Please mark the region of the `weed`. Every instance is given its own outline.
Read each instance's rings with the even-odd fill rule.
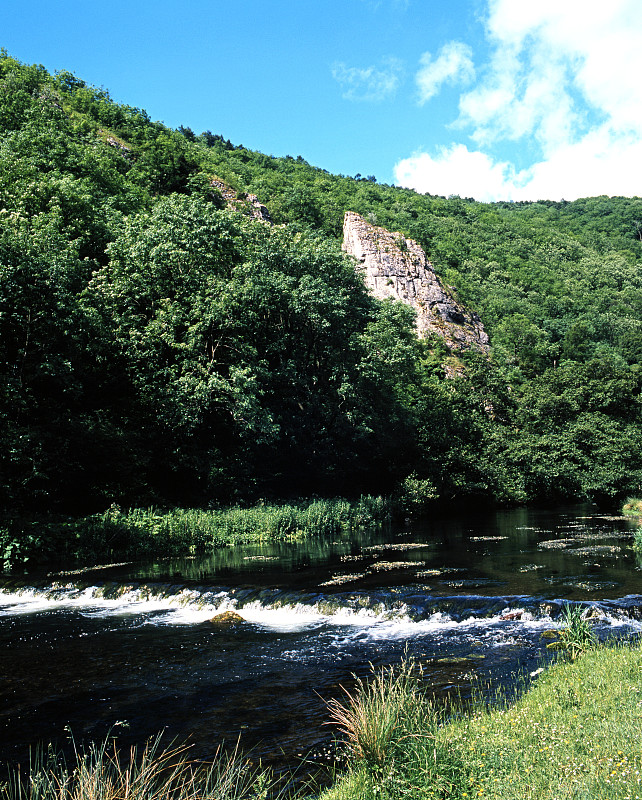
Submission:
[[[0,569],[10,570],[20,566],[61,561],[89,564],[97,560],[167,556],[184,556],[202,553],[217,547],[263,541],[291,540],[308,536],[330,536],[342,531],[381,524],[391,518],[391,501],[378,497],[364,497],[352,503],[342,499],[313,500],[281,505],[262,505],[246,508],[235,507],[224,509],[174,509],[165,511],[154,508],[122,510],[114,505],[104,512],[83,518],[35,519],[14,520],[0,529]]]
[[[415,723],[420,715],[424,720],[432,716],[429,704],[419,689],[414,674],[415,666],[411,660],[405,660],[397,672],[386,670],[377,671],[370,681],[358,680],[355,689],[350,691],[342,687],[347,699],[343,703],[335,698],[327,702],[330,715],[330,724],[334,724],[345,735],[348,747],[353,757],[372,765],[382,766],[394,753],[397,747],[409,737],[418,735]],[[423,735],[430,735],[427,729]]]
[[[573,661],[588,650],[595,647],[597,643],[597,638],[589,621],[584,616],[581,607],[576,607],[566,604],[562,612],[562,627],[558,632],[558,640],[548,644],[546,648],[564,651]]]
[[[160,749],[160,735],[146,743],[141,752],[134,746],[124,757],[108,739],[85,750],[76,750],[74,766],[69,767],[64,759],[50,749],[38,751],[29,767],[28,774],[24,775],[18,769],[11,773],[8,781],[0,786],[0,800],[265,800],[282,796],[267,773],[254,767],[235,749],[229,754],[218,752],[213,764],[197,765],[188,759],[188,747],[178,747],[165,750]]]
[[[639,745],[640,710],[642,706],[642,650],[636,646],[589,647],[577,661],[561,660],[539,675],[537,681],[518,699],[506,697],[504,703],[474,705],[467,714],[460,713],[438,723],[417,694],[417,705],[402,706],[383,763],[369,763],[355,752],[348,769],[320,800],[457,800],[561,800],[565,798],[600,798],[604,800],[640,800],[642,796],[642,755]],[[382,675],[378,688],[395,689],[391,677]],[[350,706],[348,720],[355,727]]]
[[[636,516],[642,516],[642,499],[632,497],[628,497],[623,507],[623,513],[627,515]]]

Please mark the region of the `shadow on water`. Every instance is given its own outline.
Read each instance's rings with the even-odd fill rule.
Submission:
[[[639,568],[629,547],[634,527],[625,519],[600,515],[584,507],[552,512],[521,509],[471,517],[434,520],[392,531],[365,531],[328,540],[222,549],[203,559],[171,560],[77,573],[5,578],[0,596],[0,759],[25,762],[29,747],[39,740],[67,743],[70,729],[77,740],[98,740],[111,731],[123,745],[137,743],[163,729],[169,739],[190,740],[195,758],[210,759],[223,739],[233,745],[238,740],[265,763],[291,766],[306,756],[321,764],[333,757],[325,703],[374,667],[399,663],[406,653],[422,663],[426,689],[445,700],[454,692],[466,699],[475,683],[512,686],[518,674],[529,675],[548,655],[541,633],[554,625],[564,601],[589,605],[599,636],[626,635],[640,630]],[[243,621],[211,622],[225,611],[235,611]]]

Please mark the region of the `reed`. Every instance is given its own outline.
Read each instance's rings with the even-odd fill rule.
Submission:
[[[354,759],[381,768],[394,754],[399,746],[406,744],[408,739],[417,737],[418,723],[422,728],[421,737],[430,737],[434,726],[425,724],[429,721],[434,724],[435,717],[425,696],[419,691],[413,662],[406,660],[397,671],[383,670],[376,672],[370,681],[358,680],[353,690],[342,689],[347,697],[343,703],[336,699],[327,702],[331,723],[344,735],[349,752]]]
[[[303,500],[293,503],[206,510],[198,509],[178,509],[163,510],[152,508],[122,510],[115,504],[103,513],[77,519],[72,518],[15,520],[0,527],[0,568],[7,570],[30,563],[42,564],[54,561],[72,561],[87,564],[106,559],[123,559],[162,556],[184,556],[202,553],[217,547],[256,542],[300,539],[311,536],[331,536],[343,531],[383,524],[392,517],[392,502],[387,498],[365,496],[353,503],[343,499]]]
[[[261,800],[285,798],[284,792],[278,789],[268,773],[254,766],[235,749],[230,753],[218,752],[214,762],[207,764],[196,764],[190,761],[188,747],[176,747],[165,750],[161,749],[159,736],[146,743],[142,749],[132,747],[124,756],[109,739],[76,752],[73,766],[68,766],[67,761],[50,749],[37,751],[26,773],[17,768],[9,773],[8,780],[0,784],[0,800]]]
[[[629,497],[623,506],[622,510],[625,515],[633,517],[637,519],[638,527],[634,534],[633,548],[638,557],[642,556],[642,499],[634,497]]]
[[[633,497],[629,497],[624,504],[622,509],[624,514],[637,517],[642,517],[642,499]]]
[[[547,648],[562,651],[573,661],[590,649],[595,648],[598,644],[598,640],[589,620],[585,616],[581,607],[566,604],[562,611],[562,625],[557,633],[558,640],[547,644]]]

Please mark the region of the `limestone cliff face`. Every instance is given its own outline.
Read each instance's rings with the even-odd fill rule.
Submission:
[[[390,298],[411,306],[417,313],[417,334],[422,338],[434,333],[442,337],[453,351],[473,348],[486,352],[489,348],[489,339],[477,314],[466,311],[458,305],[442,286],[431,264],[423,250],[415,241],[371,224],[354,212],[345,212],[343,250],[356,258],[367,286],[378,299]]]

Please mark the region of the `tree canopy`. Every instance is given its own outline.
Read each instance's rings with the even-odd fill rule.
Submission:
[[[642,199],[599,197],[567,202],[481,204],[464,198],[424,195],[364,178],[332,175],[295,157],[277,158],[251,151],[207,130],[197,136],[188,126],[172,130],[64,71],[51,76],[43,67],[23,64],[0,52],[0,497],[5,508],[86,511],[116,503],[207,504],[303,494],[346,494],[392,490],[411,479],[446,502],[466,497],[493,503],[580,498],[610,499],[640,490],[642,463],[640,388],[642,365]],[[480,316],[491,338],[491,355],[449,353],[439,339],[417,341],[409,308],[372,298],[340,245],[342,219],[347,209],[418,241],[427,251],[443,283]],[[244,214],[246,195],[254,194],[269,208],[272,226]],[[227,205],[217,186],[226,185],[236,202]]]

